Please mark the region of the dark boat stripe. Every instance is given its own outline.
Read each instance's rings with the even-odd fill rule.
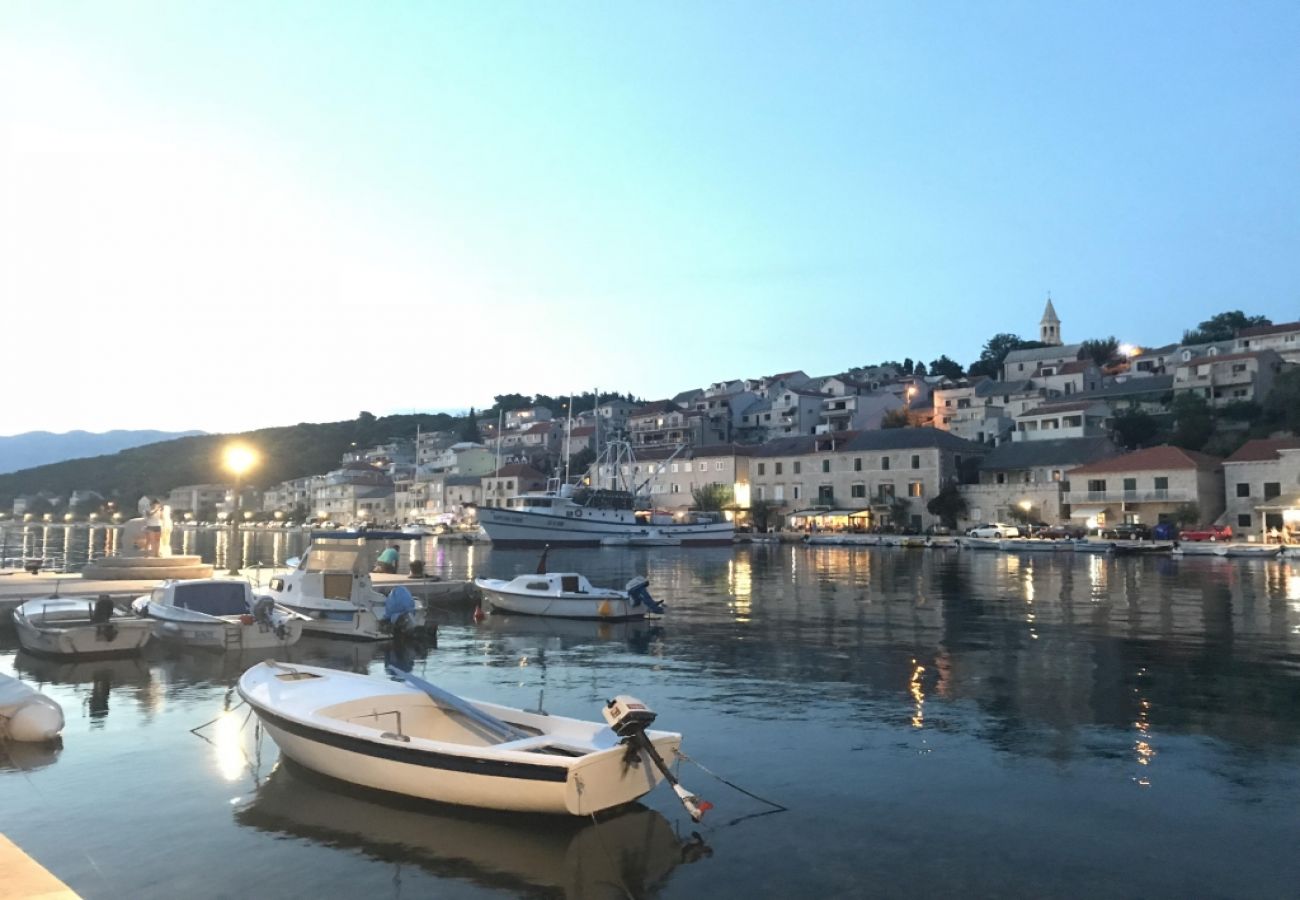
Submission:
[[[425,767],[488,776],[564,783],[569,775],[567,767],[534,765],[501,760],[491,760],[460,756],[370,740],[310,726],[278,715],[255,703],[241,689],[240,694],[265,723],[295,735],[318,743],[369,756]]]

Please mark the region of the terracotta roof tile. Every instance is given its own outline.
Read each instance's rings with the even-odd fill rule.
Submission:
[[[1250,440],[1224,461],[1228,463],[1270,461],[1279,459],[1278,450],[1300,449],[1300,438],[1290,438],[1262,439]]]
[[[1167,445],[1163,445],[1129,453],[1092,463],[1073,470],[1071,476],[1136,471],[1160,471],[1180,469],[1213,469],[1221,465],[1222,459]]]
[[[1258,326],[1239,330],[1236,336],[1239,338],[1246,338],[1295,331],[1300,331],[1300,322],[1291,322],[1266,326]]]

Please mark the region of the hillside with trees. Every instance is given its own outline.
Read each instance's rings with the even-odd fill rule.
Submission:
[[[222,469],[222,449],[235,439],[253,446],[259,454],[259,464],[245,476],[245,482],[262,488],[292,478],[323,473],[338,467],[342,455],[354,447],[366,447],[396,439],[411,439],[417,431],[458,430],[465,418],[442,413],[397,415],[378,417],[364,411],[354,420],[328,423],[307,423],[259,430],[233,435],[202,435],[161,442],[112,454],[51,464],[0,475],[0,504],[10,505],[16,496],[46,491],[63,497],[75,490],[94,490],[107,498],[132,501],[143,494],[161,494],[179,485],[228,482],[231,476]]]

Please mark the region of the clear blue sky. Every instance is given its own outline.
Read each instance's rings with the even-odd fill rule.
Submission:
[[[1031,337],[1050,289],[1068,340],[1110,335],[1141,344],[1167,342],[1210,314],[1233,307],[1287,321],[1300,313],[1300,3],[1276,3],[297,3],[8,3],[0,8],[0,283],[4,299],[8,371],[32,371],[48,402],[9,406],[2,430],[143,427],[225,430],[394,410],[481,406],[503,391],[629,390],[651,398],[717,380],[798,368],[820,375],[891,357],[974,359],[987,336],[1005,330]],[[139,371],[104,367],[132,352]]]

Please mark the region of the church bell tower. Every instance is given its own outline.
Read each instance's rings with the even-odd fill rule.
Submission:
[[[1058,346],[1062,344],[1060,328],[1061,323],[1055,311],[1049,295],[1040,324],[1040,342],[1050,345]]]

